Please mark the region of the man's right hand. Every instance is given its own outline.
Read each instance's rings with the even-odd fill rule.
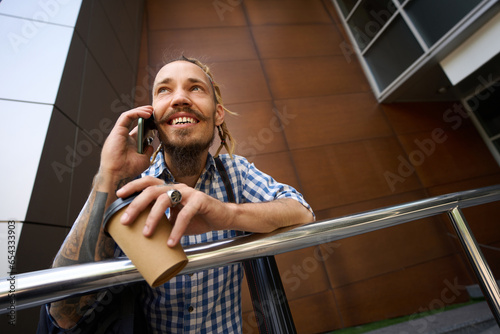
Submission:
[[[123,184],[133,179],[146,169],[148,168],[151,155],[153,154],[153,147],[149,146],[145,147],[144,153],[140,155],[137,151],[137,127],[131,130],[130,129],[134,122],[141,117],[147,119],[153,114],[153,106],[142,106],[121,114],[106,140],[103,147],[101,155],[101,159],[96,186],[104,190],[106,189],[110,195],[116,191]]]

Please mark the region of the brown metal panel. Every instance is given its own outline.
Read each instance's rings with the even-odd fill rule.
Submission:
[[[276,102],[277,108],[286,116],[284,129],[291,149],[297,149],[309,147],[316,147],[329,144],[348,142],[372,138],[392,136],[393,132],[374,97],[370,92],[339,95],[333,95],[295,99],[280,100]]]
[[[263,60],[265,71],[269,81],[270,88],[275,99],[282,99],[319,96],[360,92],[369,92],[370,90],[368,83],[357,62],[347,62],[343,56],[321,56],[319,57],[310,57],[270,59]]]
[[[337,55],[343,54],[339,46],[342,42],[341,37],[333,24],[304,24],[302,25],[281,25],[259,26],[253,26],[252,31],[259,53],[260,57],[264,59],[273,58],[304,57],[318,56]]]

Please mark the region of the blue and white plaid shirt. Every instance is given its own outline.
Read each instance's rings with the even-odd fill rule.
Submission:
[[[242,264],[234,264],[222,267],[206,270],[189,275],[179,275],[160,287],[152,288],[146,285],[142,297],[144,301],[145,315],[149,321],[152,333],[241,333],[242,329],[241,298],[241,283],[243,276]],[[281,198],[291,198],[296,200],[312,211],[301,195],[292,187],[277,182],[271,177],[263,173],[257,169],[243,157],[233,156],[233,160],[225,153],[220,158],[226,169],[232,188],[237,203],[256,202],[266,202]],[[224,202],[229,202],[225,189],[223,181],[215,165],[214,158],[209,154],[206,166],[194,188]],[[224,230],[197,235],[183,236],[181,240],[181,245],[186,246],[229,238],[236,236],[236,231]],[[142,176],[150,175],[164,180],[168,183],[175,181],[164,161],[161,151],[149,169],[144,172]]]

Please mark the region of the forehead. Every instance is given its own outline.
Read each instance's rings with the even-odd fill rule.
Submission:
[[[177,80],[181,81],[191,79],[197,79],[209,84],[207,76],[205,72],[198,66],[194,64],[187,61],[174,61],[162,67],[158,73],[155,79],[155,84],[164,81],[168,79],[175,81]]]

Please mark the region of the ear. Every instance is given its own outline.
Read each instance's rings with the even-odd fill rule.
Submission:
[[[217,126],[221,125],[224,121],[225,113],[223,106],[221,104],[217,104],[216,108],[215,119],[215,125]]]

